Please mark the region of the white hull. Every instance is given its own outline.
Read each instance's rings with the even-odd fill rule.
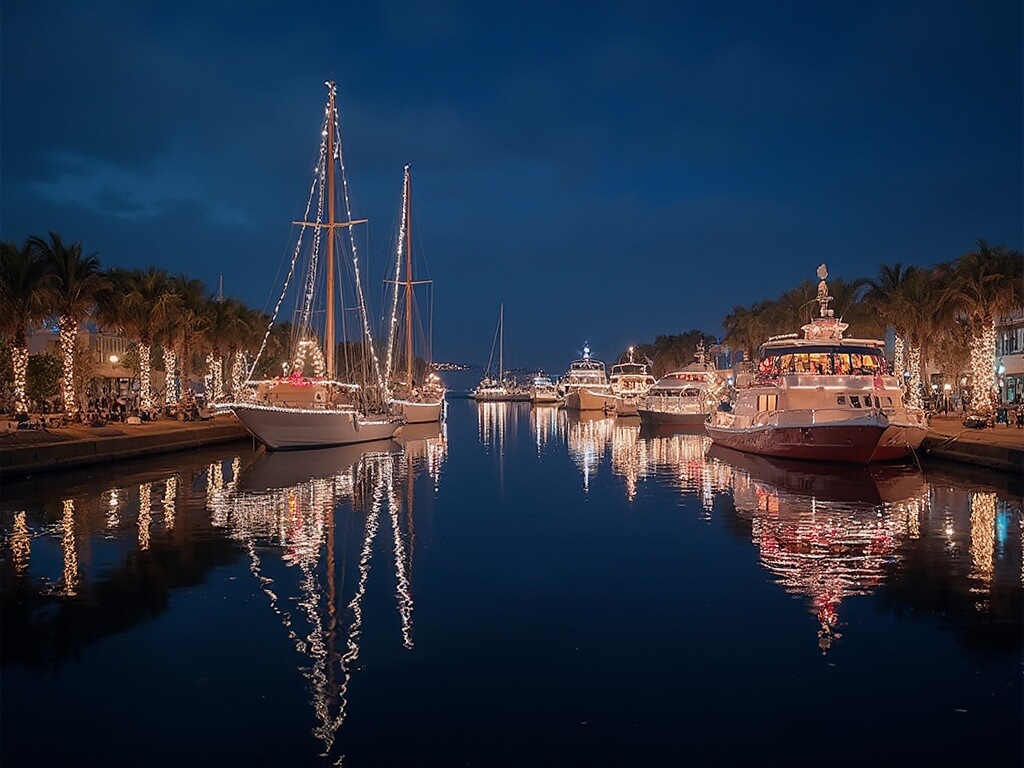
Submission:
[[[443,412],[444,397],[432,402],[422,402],[393,399],[391,404],[396,413],[402,415],[407,423],[423,423],[440,422]]]
[[[271,450],[283,450],[337,446],[392,438],[402,422],[398,419],[385,416],[369,417],[352,410],[312,410],[244,404],[229,404],[231,409],[249,432]]]
[[[579,388],[568,393],[565,400],[565,408],[570,410],[589,411],[613,411],[615,398],[608,391]]]
[[[533,403],[537,405],[558,405],[561,401],[557,394],[558,393],[540,393],[531,395],[530,400]]]
[[[674,426],[680,426],[703,425],[709,416],[706,412],[695,410],[664,408],[648,405],[637,410],[642,424]]]
[[[638,416],[640,408],[643,402],[643,394],[638,394],[620,395],[611,395],[606,397],[606,401],[609,409],[613,409],[617,415],[626,416]]]

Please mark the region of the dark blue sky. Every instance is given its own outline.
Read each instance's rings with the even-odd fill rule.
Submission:
[[[328,78],[337,80],[354,215],[371,220],[362,237],[372,270],[383,270],[398,205],[403,163],[412,163],[418,239],[435,282],[435,359],[487,363],[500,301],[506,305],[506,363],[562,372],[586,340],[608,362],[629,344],[695,328],[720,335],[722,318],[732,307],[774,296],[808,278],[823,261],[835,277],[874,276],[882,263],[936,264],[973,249],[976,239],[1022,247],[1022,4],[1011,0],[948,2],[494,2],[51,2],[3,0],[0,48],[0,238],[14,241],[55,229],[113,266],[157,265],[203,279],[213,291],[223,271],[226,291],[261,309],[278,294],[274,282],[296,214],[305,200]]]

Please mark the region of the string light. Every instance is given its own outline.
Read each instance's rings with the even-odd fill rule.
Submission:
[[[151,346],[140,341],[137,346],[139,355],[140,375],[140,404],[143,410],[151,409],[152,403],[151,378]]]
[[[207,357],[208,374],[211,384],[211,393],[213,402],[219,402],[224,399],[223,380],[223,361],[221,356],[210,353]]]
[[[29,356],[27,347],[16,347],[12,349],[12,358],[14,377],[14,386],[15,408],[16,413],[27,413],[26,392],[27,370],[28,358]]]
[[[994,319],[990,319],[983,324],[971,341],[970,360],[972,374],[971,387],[971,406],[974,413],[991,413],[995,408],[997,387],[996,368],[996,333]]]
[[[138,539],[139,549],[143,551],[148,550],[150,545],[150,526],[152,519],[152,483],[141,483],[139,486],[139,500],[140,506],[138,519],[137,523],[138,527]]]
[[[403,214],[400,218],[398,241],[393,283],[394,287],[391,306],[388,343],[386,357],[386,368],[385,381],[390,382],[392,373],[394,349],[397,330],[398,289],[406,237],[406,218],[405,213],[408,203],[408,184],[409,166],[405,165],[402,197],[402,209]],[[407,295],[406,300],[411,300]]]
[[[896,331],[894,337],[894,373],[898,376],[901,383],[905,381],[904,373],[906,372],[905,354],[904,353],[905,341],[899,331]]]
[[[177,356],[175,351],[170,348],[164,348],[163,353],[165,372],[165,403],[172,403],[177,401],[179,396],[177,373]]]
[[[63,551],[63,588],[61,593],[66,596],[76,596],[79,579],[79,572],[75,540],[74,519],[75,503],[73,499],[64,499],[63,504],[63,514],[61,524],[61,543]]]
[[[231,395],[237,397],[240,391],[243,387],[243,382],[246,374],[244,358],[246,353],[241,351],[236,351],[233,357],[232,363],[231,380]]]
[[[26,511],[21,511],[14,514],[14,521],[10,544],[12,563],[16,574],[23,574],[28,570],[31,550],[31,537],[28,529]]]
[[[908,359],[910,371],[910,376],[908,382],[908,392],[906,393],[908,405],[914,408],[920,408],[922,405],[921,388],[922,381],[920,376],[921,362],[921,348],[911,342],[908,346]]]
[[[320,378],[324,376],[326,372],[326,364],[323,351],[315,340],[310,339],[306,339],[298,343],[295,357],[292,364],[292,369],[294,373],[301,375],[305,365],[307,357],[311,357],[314,377]]]
[[[75,394],[74,383],[74,356],[77,338],[77,322],[69,316],[65,315],[60,318],[59,325],[60,332],[59,337],[63,360],[62,387],[63,406],[66,413],[75,414],[78,410]]]
[[[164,527],[168,532],[174,528],[175,520],[176,495],[177,489],[177,477],[173,475],[166,478],[162,504],[164,515]]]
[[[990,588],[994,572],[996,497],[995,492],[972,492],[970,498],[970,542],[971,565],[970,574],[973,579],[982,583],[980,589],[987,592]]]

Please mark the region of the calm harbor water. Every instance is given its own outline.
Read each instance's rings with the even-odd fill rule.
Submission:
[[[445,427],[418,428],[394,442],[310,452],[260,454],[247,443],[32,478],[3,487],[0,631],[0,762],[6,767],[64,765],[492,766],[755,765],[1021,765],[1024,761],[1024,586],[1020,479],[955,465],[841,468],[776,463],[711,448],[700,432],[642,432],[637,420],[585,417],[513,404],[453,400]]]

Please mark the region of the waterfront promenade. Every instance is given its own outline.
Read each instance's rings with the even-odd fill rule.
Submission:
[[[982,466],[1014,473],[1019,477],[1024,477],[1024,429],[1000,424],[994,427],[979,429],[964,427],[962,415],[932,416],[929,432],[919,451],[924,457],[933,457]]]
[[[51,470],[61,469],[194,448],[249,438],[249,434],[232,414],[221,414],[211,419],[198,421],[181,421],[165,419],[140,424],[112,423],[102,427],[91,427],[81,424],[72,424],[62,427],[50,427],[44,430],[17,430],[13,421],[0,421],[0,480]]]
[[[79,424],[40,430],[15,430],[13,422],[0,421],[0,478],[5,478],[185,449],[250,438],[246,431],[232,414],[221,414],[210,420],[182,422],[166,419],[138,425],[115,423],[98,429]],[[929,432],[918,453],[921,459],[936,458],[987,467],[1024,476],[1024,429],[1004,425],[983,429],[963,427],[962,416],[933,416]]]

